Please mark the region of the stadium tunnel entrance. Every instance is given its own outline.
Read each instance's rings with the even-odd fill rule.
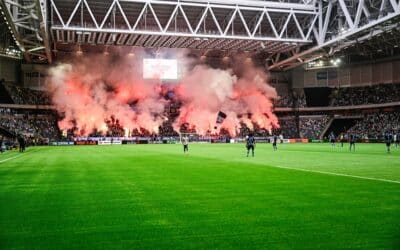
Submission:
[[[342,133],[346,133],[347,130],[355,125],[357,121],[362,119],[362,117],[355,116],[357,117],[342,117],[334,118],[333,120],[323,134],[323,138],[327,138],[330,134],[332,131],[336,137]]]

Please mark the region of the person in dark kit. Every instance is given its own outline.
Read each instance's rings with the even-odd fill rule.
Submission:
[[[335,136],[333,132],[331,132],[329,136],[329,140],[330,142],[332,147],[335,147]]]
[[[4,151],[3,139],[4,138],[0,137],[0,153],[3,153]]]
[[[384,136],[384,138],[386,145],[387,149],[387,153],[390,153],[390,147],[392,142],[393,136],[389,131],[387,131]]]
[[[19,144],[19,152],[24,152],[25,150],[25,141],[22,135],[19,135],[17,139]]]
[[[355,144],[357,136],[353,133],[349,135],[349,140],[350,146],[349,150],[351,151],[353,147],[353,151],[355,151]]]
[[[187,153],[188,151],[189,138],[187,136],[183,136],[185,137],[182,137],[182,141],[184,153]]]
[[[400,130],[399,130],[396,135],[395,146],[397,148],[399,148],[400,144]]]
[[[273,150],[276,151],[277,151],[277,143],[278,137],[275,135],[274,134],[273,141]]]
[[[254,134],[249,134],[249,135],[246,141],[247,155],[248,158],[250,150],[252,151],[252,157],[254,157],[255,140],[254,136],[252,135]]]

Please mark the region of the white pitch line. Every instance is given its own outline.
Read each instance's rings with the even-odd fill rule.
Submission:
[[[26,152],[13,157],[8,158],[3,160],[0,160],[0,164],[1,163],[14,159],[18,158],[32,152],[38,151],[39,149],[32,151],[28,151]]]
[[[1,163],[14,159],[22,156],[22,154],[12,157],[2,160],[0,160],[0,164]]]
[[[353,175],[338,173],[329,172],[314,170],[305,169],[297,168],[286,167],[278,166],[270,166],[270,167],[286,169],[293,170],[301,171],[306,172],[310,172],[324,174],[338,176],[349,177],[361,179],[378,181],[392,183],[400,184],[400,181],[384,179],[369,177],[368,177]]]

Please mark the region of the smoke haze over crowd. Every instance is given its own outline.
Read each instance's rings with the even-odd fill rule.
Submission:
[[[124,128],[130,131],[136,129],[140,131],[144,129],[150,133],[159,134],[159,128],[167,118],[164,113],[165,107],[171,100],[166,99],[162,93],[163,81],[155,79],[151,80],[142,80],[142,60],[144,53],[131,56],[124,55],[116,56],[106,56],[102,54],[81,56],[52,67],[49,71],[49,88],[52,94],[53,103],[63,118],[59,123],[60,129],[64,130],[77,127],[77,135],[89,135],[94,129],[105,132],[107,128],[105,121],[111,117],[115,117]],[[268,76],[263,70],[253,66],[252,61],[242,57],[232,58],[231,65],[228,69],[214,69],[202,63],[192,67],[193,62],[185,57],[184,53],[176,53],[181,77],[176,81],[167,84],[181,103],[179,115],[172,123],[174,130],[178,132],[183,125],[196,130],[198,134],[217,133],[224,127],[232,136],[237,135],[242,123],[253,130],[253,124],[270,131],[274,127],[279,127],[278,120],[273,111],[272,100],[279,98],[274,88],[267,84]],[[226,117],[220,124],[216,125],[216,119],[219,111],[225,112]]]

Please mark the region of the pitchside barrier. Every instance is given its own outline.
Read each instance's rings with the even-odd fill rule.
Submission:
[[[56,146],[84,145],[108,145],[143,144],[172,144],[181,143],[183,135],[189,137],[189,143],[244,143],[246,139],[241,137],[236,138],[208,136],[200,136],[193,134],[181,134],[181,137],[78,137],[71,141],[62,141],[50,142],[49,145]],[[278,143],[307,143],[310,141],[307,139],[278,139]],[[274,137],[255,137],[257,143],[272,143]]]
[[[59,142],[51,142],[50,145],[55,146],[70,146],[74,145],[74,142],[68,142],[63,141]]]
[[[120,137],[110,138],[112,137],[100,138],[92,137],[84,138],[75,138],[74,141],[59,141],[49,142],[49,146],[61,146],[84,145],[114,145],[137,144],[172,144],[181,143],[181,137],[161,137],[157,138],[145,137]],[[241,137],[235,138],[229,138],[223,137],[219,138],[215,137],[193,137],[189,139],[189,143],[194,143],[198,144],[203,143],[245,143],[246,139]],[[277,142],[280,143],[317,143],[330,142],[327,140],[320,140],[302,139],[298,138],[296,139],[278,139]],[[255,137],[257,143],[273,143],[273,137]],[[383,140],[373,139],[360,139],[356,141],[359,143],[383,143]],[[346,139],[343,143],[349,143]],[[336,143],[340,143],[340,141],[336,141]]]

